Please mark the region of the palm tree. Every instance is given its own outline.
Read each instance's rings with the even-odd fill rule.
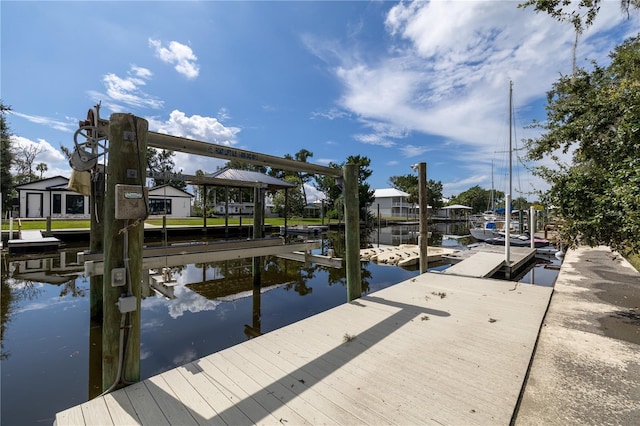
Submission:
[[[48,169],[48,168],[47,164],[43,163],[39,163],[38,165],[37,163],[36,169],[39,173],[40,171],[40,179],[43,179],[43,175]]]

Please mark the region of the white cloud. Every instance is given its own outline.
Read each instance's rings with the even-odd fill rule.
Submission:
[[[346,111],[336,108],[332,108],[327,111],[319,112],[313,112],[311,115],[311,119],[320,118],[324,118],[332,121],[333,120],[343,118],[350,118],[351,114]]]
[[[170,41],[168,47],[164,47],[160,41],[149,38],[149,46],[153,48],[157,57],[164,62],[174,65],[175,70],[189,79],[193,79],[199,76],[199,66],[197,63],[197,57],[189,46],[180,43],[176,41]]]
[[[162,121],[155,118],[149,118],[149,129],[156,132],[168,134],[228,146],[237,144],[237,134],[242,130],[237,127],[228,127],[222,124],[217,118],[198,115],[187,116],[184,112],[177,110],[173,110],[170,114],[168,120]]]
[[[26,114],[14,111],[9,111],[10,114],[23,118],[31,122],[38,124],[44,125],[52,128],[58,130],[66,132],[71,132],[76,130],[78,125],[78,121],[65,116],[66,121],[62,121],[55,119],[47,117]]]
[[[429,150],[429,148],[425,146],[417,146],[409,144],[404,146],[400,147],[400,151],[402,152],[405,157],[410,158],[416,157],[423,154]]]
[[[33,162],[33,173],[40,174],[35,170],[35,166],[40,163],[45,163],[48,167],[47,171],[43,173],[43,178],[60,175],[69,175],[69,167],[67,157],[59,150],[52,146],[49,142],[44,139],[39,139],[35,141],[29,139],[21,136],[11,135],[10,138],[12,144],[16,149],[19,157],[20,153],[23,149],[36,150],[37,154]]]
[[[217,118],[197,115],[187,116],[183,111],[173,110],[170,114],[168,120],[163,121],[155,117],[148,118],[150,131],[178,136],[211,143],[228,146],[236,145],[238,141],[237,135],[242,130],[238,127],[224,126]],[[210,173],[215,171],[226,163],[226,160],[176,152],[174,160],[177,169],[186,174],[194,174],[196,170],[202,170]]]
[[[356,135],[358,141],[396,148],[396,139],[404,136],[388,134],[381,128],[370,127],[372,122],[442,138],[461,145],[459,151],[479,148],[488,152],[495,149],[496,137],[507,130],[503,119],[508,112],[508,82],[513,79],[516,107],[521,107],[543,98],[560,73],[569,73],[571,69],[574,34],[570,24],[560,23],[543,13],[537,14],[531,9],[517,9],[517,1],[416,1],[399,3],[390,9],[385,23],[388,44],[378,51],[379,56],[367,55],[336,45],[335,41],[329,39],[325,45],[311,36],[305,36],[304,42],[309,51],[328,64],[343,87],[339,107],[360,118],[365,126],[373,129],[372,134]],[[584,34],[578,49],[579,64],[588,64],[597,52],[608,52],[618,41],[613,37],[602,37],[602,31],[614,29],[622,19],[618,3],[604,1],[594,28]],[[414,147],[407,147],[407,154],[418,152]]]
[[[159,109],[163,107],[164,102],[144,92],[141,87],[146,85],[146,80],[151,79],[152,73],[148,69],[139,67],[132,65],[130,69],[125,77],[121,77],[113,73],[108,73],[101,78],[106,90],[106,94],[96,91],[88,91],[90,98],[95,102],[102,102],[113,111],[122,112],[126,107]]]

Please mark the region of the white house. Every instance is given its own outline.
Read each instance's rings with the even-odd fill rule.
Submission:
[[[381,217],[409,217],[413,218],[417,213],[417,205],[408,203],[407,200],[409,194],[394,188],[386,188],[384,189],[375,189],[374,194],[375,199],[369,209],[369,211],[374,215],[379,215]]]
[[[189,217],[191,214],[191,202],[193,195],[187,192],[167,184],[154,187],[149,190],[149,216],[164,215],[174,217]]]
[[[15,188],[18,193],[19,205],[19,217],[28,218],[90,218],[90,205],[89,196],[69,189],[69,179],[62,176],[55,177],[34,181],[16,186]],[[166,212],[167,216],[182,217],[190,217],[192,195],[186,192],[169,185],[164,185],[149,189],[149,215],[160,215]]]
[[[84,218],[89,217],[89,197],[68,189],[69,179],[62,176],[57,176],[49,178],[35,181],[15,186],[15,188],[18,193],[19,205],[19,216],[26,218],[64,217],[69,218]]]

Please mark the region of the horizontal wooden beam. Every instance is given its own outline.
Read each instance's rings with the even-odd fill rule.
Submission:
[[[148,132],[148,146],[156,148],[193,154],[210,157],[239,161],[247,163],[281,169],[299,171],[316,174],[338,177],[342,177],[342,169],[323,166],[259,153],[201,141],[175,136],[153,132]]]

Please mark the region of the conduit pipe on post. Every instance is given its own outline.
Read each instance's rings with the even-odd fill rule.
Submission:
[[[349,302],[360,297],[362,293],[360,263],[360,241],[359,232],[360,228],[359,217],[359,201],[358,180],[359,164],[347,164],[343,167],[344,185],[343,190],[344,200],[345,222],[345,256],[347,287],[347,301]]]

